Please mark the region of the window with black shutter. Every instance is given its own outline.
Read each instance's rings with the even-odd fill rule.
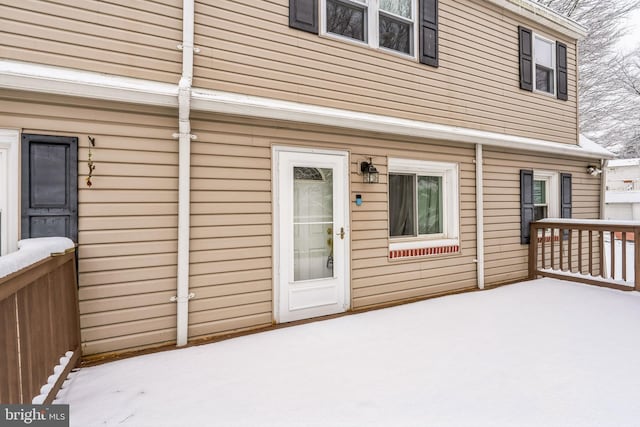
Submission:
[[[417,58],[420,62],[434,67],[438,67],[438,0],[385,0],[365,2],[358,0],[289,0],[289,27],[313,33],[320,34],[390,52]],[[419,46],[414,46],[416,38]],[[321,23],[319,16],[323,17]]]
[[[545,93],[555,96],[561,100],[568,100],[567,73],[567,46],[560,42],[552,40],[534,32],[526,27],[518,26],[519,39],[519,55],[520,89]]]

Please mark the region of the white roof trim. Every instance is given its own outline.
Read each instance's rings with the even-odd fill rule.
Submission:
[[[587,36],[588,32],[586,28],[575,21],[561,15],[549,8],[533,1],[525,0],[485,0],[504,9],[531,20],[539,24],[575,39],[581,39]]]
[[[192,106],[194,110],[289,121],[354,129],[391,134],[475,144],[556,154],[577,157],[601,159],[615,157],[612,153],[599,147],[586,147],[515,136],[413,120],[351,111],[231,93],[193,88],[192,93]]]
[[[114,101],[129,102],[161,106],[177,107],[178,86],[173,84],[106,74],[85,71],[53,66],[6,60],[0,60],[0,88],[20,90]]]
[[[562,144],[548,141],[419,121],[292,102],[203,89],[192,88],[191,109],[195,110],[338,127],[390,134],[491,146],[595,159],[614,158],[613,154],[595,144],[583,145]],[[89,98],[178,108],[178,85],[43,65],[4,60],[0,60],[0,88],[83,97]]]

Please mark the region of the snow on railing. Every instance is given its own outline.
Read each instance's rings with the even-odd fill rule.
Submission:
[[[0,278],[2,278],[32,265],[54,254],[60,253],[64,253],[75,248],[73,241],[64,237],[47,237],[43,238],[24,239],[18,242],[18,251],[13,252],[1,257],[0,258]]]
[[[2,326],[4,357],[0,357],[0,370],[4,375],[4,386],[0,388],[0,402],[12,404],[43,403],[50,404],[69,372],[78,362],[80,355],[80,341],[75,252],[75,245],[70,239],[54,237],[20,240],[18,251],[0,257],[0,317],[4,322]]]
[[[539,276],[556,278],[624,290],[633,290],[640,291],[640,266],[640,245],[635,244],[636,236],[640,236],[640,221],[630,221],[581,220],[573,219],[545,219],[531,223],[531,241],[529,249],[529,277],[533,279]]]

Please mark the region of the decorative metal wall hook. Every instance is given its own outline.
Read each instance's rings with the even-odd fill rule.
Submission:
[[[87,165],[89,170],[88,171],[88,175],[86,178],[86,183],[88,187],[92,187],[92,176],[95,169],[95,164],[94,166],[93,158],[92,147],[95,147],[95,138],[88,136],[89,141],[90,143],[88,153],[88,158]]]

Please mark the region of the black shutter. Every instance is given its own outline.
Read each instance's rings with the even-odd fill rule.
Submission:
[[[572,218],[572,174],[562,173],[561,176],[561,218]]]
[[[530,240],[530,224],[533,220],[534,216],[534,199],[533,195],[534,191],[534,187],[533,170],[520,170],[520,192],[521,198],[520,202],[521,206],[521,244],[528,244]]]
[[[421,0],[419,8],[420,9],[419,16],[419,59],[421,63],[435,67],[438,67],[438,0]]]
[[[289,0],[289,26],[301,30],[313,33],[318,35],[318,5],[317,0]]]
[[[557,80],[557,98],[561,100],[568,100],[567,65],[567,46],[560,42],[556,42]]]
[[[520,85],[521,90],[533,91],[533,72],[532,49],[532,31],[519,25],[519,51]]]
[[[50,136],[27,134],[23,134],[21,148],[21,174],[22,178],[21,187],[21,232],[22,238],[49,237],[68,237],[77,243],[78,228],[77,175],[77,147],[78,139],[74,137]]]

